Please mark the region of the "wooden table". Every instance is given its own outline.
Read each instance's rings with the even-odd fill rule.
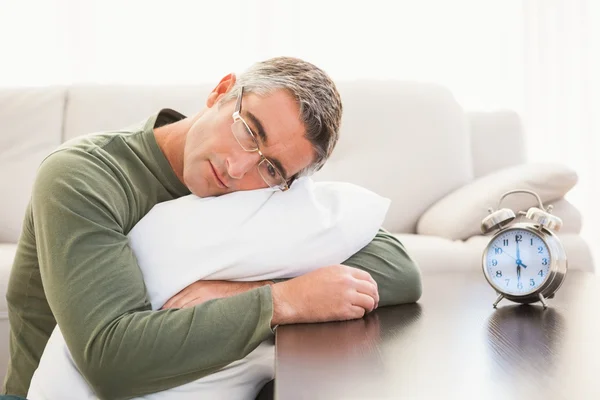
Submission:
[[[600,281],[596,275],[570,270],[563,285],[544,311],[540,304],[520,306],[503,299],[496,310],[491,307],[496,297],[481,273],[443,273],[423,276],[424,292],[420,302],[413,304],[380,308],[363,319],[345,322],[282,326],[277,329],[276,344],[275,399],[486,399],[534,400],[567,399],[571,400],[600,399]]]

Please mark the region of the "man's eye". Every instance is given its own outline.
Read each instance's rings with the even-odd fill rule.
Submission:
[[[268,174],[272,177],[274,178],[277,177],[278,174],[274,167],[269,163],[267,165]]]

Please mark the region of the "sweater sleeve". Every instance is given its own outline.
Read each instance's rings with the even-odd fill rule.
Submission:
[[[236,360],[243,358],[271,335],[272,301],[269,285],[233,297],[211,301],[187,309],[151,311],[142,275],[123,228],[132,195],[110,167],[84,151],[62,150],[48,157],[41,166],[32,193],[32,213],[41,275],[48,302],[76,364],[88,382],[101,398],[123,399],[163,390],[189,382],[209,374]]]
[[[421,297],[422,291],[421,274],[417,264],[410,256],[402,243],[382,227],[372,241],[341,264],[367,271],[377,283],[380,297],[379,306],[394,305],[416,302]],[[272,280],[279,283],[293,278],[281,278]]]
[[[378,233],[370,243],[343,263],[342,264],[360,269],[369,272],[377,283],[380,297],[379,306],[394,305],[415,302],[420,298],[422,291],[421,275],[417,264],[410,256],[401,242],[384,229],[380,229]]]

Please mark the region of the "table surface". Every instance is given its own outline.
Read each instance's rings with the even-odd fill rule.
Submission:
[[[531,305],[518,305],[505,299],[494,310],[492,305],[497,296],[481,273],[442,273],[423,276],[423,295],[419,303],[381,308],[362,319],[344,322],[279,326],[276,334],[275,399],[509,399],[513,400],[554,399],[600,399],[600,280],[596,275],[577,271],[569,271],[563,284],[544,311],[539,303]]]

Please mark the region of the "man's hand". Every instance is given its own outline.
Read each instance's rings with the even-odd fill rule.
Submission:
[[[296,278],[272,285],[273,307],[272,325],[347,320],[360,318],[377,307],[379,300],[379,296],[376,282],[369,273],[358,269],[342,265],[336,265],[321,268]]]
[[[211,281],[206,281],[200,280],[189,285],[166,302],[161,309],[178,308],[188,308],[205,302],[209,300],[221,298],[229,297],[269,284],[273,284],[272,281],[241,282],[221,281],[217,280]]]

